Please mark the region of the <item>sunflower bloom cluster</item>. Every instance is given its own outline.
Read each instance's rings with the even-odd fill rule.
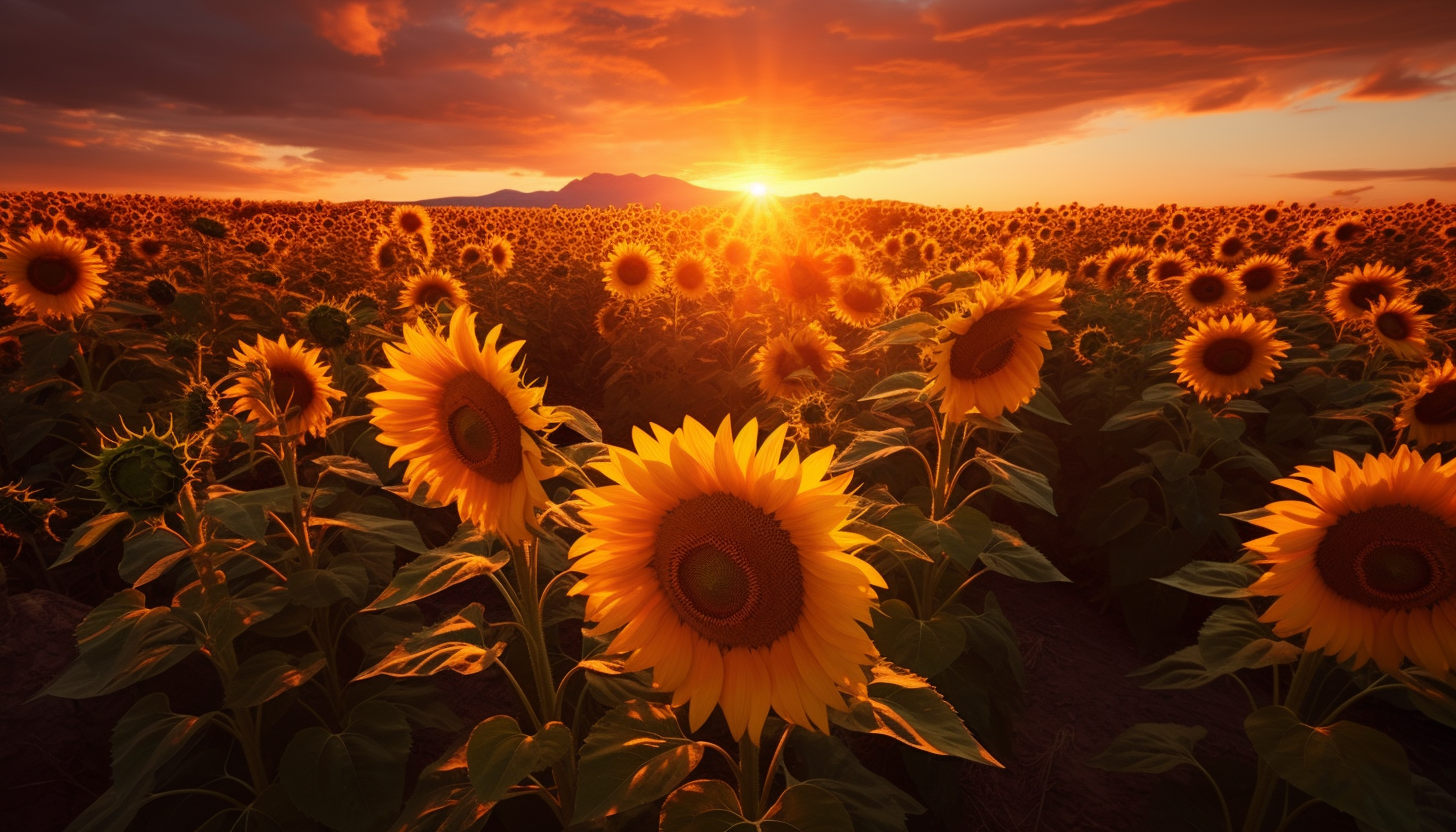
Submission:
[[[1410,283],[1403,270],[1398,270],[1378,262],[1355,268],[1337,278],[1331,288],[1326,291],[1326,309],[1333,319],[1340,323],[1355,323],[1362,319],[1376,301],[1382,298],[1389,300],[1405,295]]]
[[[1249,588],[1254,595],[1278,597],[1262,617],[1281,638],[1305,633],[1307,649],[1318,649],[1361,667],[1371,661],[1388,674],[1409,660],[1441,678],[1456,664],[1456,460],[1445,462],[1401,447],[1394,455],[1366,456],[1362,464],[1336,452],[1333,469],[1299,465],[1293,477],[1274,482],[1306,498],[1269,504],[1269,515],[1253,521],[1272,533],[1247,544],[1270,568]]]
[[[54,231],[43,232],[31,227],[26,235],[0,245],[0,251],[5,257],[0,263],[0,275],[5,282],[0,288],[0,297],[17,307],[21,314],[34,314],[41,318],[73,318],[93,307],[102,295],[107,282],[99,276],[105,265],[95,248],[87,248],[85,240],[63,235]]]
[[[629,670],[653,669],[654,686],[672,693],[675,707],[688,702],[691,728],[696,731],[719,706],[733,735],[758,740],[770,709],[790,723],[828,732],[827,709],[845,710],[843,694],[864,692],[864,666],[875,663],[877,651],[863,628],[883,579],[873,567],[849,553],[868,541],[843,529],[851,514],[848,474],[824,480],[835,449],[827,447],[800,460],[796,447],[783,454],[787,426],[780,426],[759,446],[757,423],[751,419],[735,437],[726,417],[715,434],[690,418],[674,433],[653,424],[651,433],[634,430],[635,452],[615,448],[599,468],[614,484],[577,493],[586,504],[581,514],[594,529],[572,544],[573,569],[585,575],[570,593],[587,597],[585,616],[597,633],[615,633],[608,650],[628,655]]]
[[[454,311],[444,338],[422,320],[403,328],[404,347],[388,344],[383,347],[389,365],[374,377],[384,389],[368,396],[375,405],[371,420],[380,430],[379,442],[395,448],[389,463],[408,460],[404,480],[412,494],[425,487],[427,498],[442,503],[456,503],[460,516],[477,527],[514,540],[525,539],[536,522],[535,511],[547,503],[541,481],[551,475],[530,432],[544,429],[549,421],[536,410],[542,400],[544,388],[525,386],[511,364],[525,343],[519,340],[497,348],[502,326],[493,327],[482,343],[475,338],[475,313],[461,306]]]

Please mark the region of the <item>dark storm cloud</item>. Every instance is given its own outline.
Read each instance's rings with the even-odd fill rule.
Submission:
[[[1345,89],[1356,99],[1443,94],[1456,58],[1456,5],[1447,0],[1398,0],[1386,3],[1315,0],[1001,0],[973,3],[888,0],[746,3],[729,0],[505,0],[150,0],[0,0],[0,186],[54,182],[57,188],[155,173],[158,180],[306,190],[346,172],[433,168],[467,170],[518,168],[564,177],[598,169],[655,171],[703,178],[752,164],[791,177],[825,176],[889,162],[1011,147],[1072,134],[1092,115],[1129,107],[1169,114],[1283,105],[1315,92]]]

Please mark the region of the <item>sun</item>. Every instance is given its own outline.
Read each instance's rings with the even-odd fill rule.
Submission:
[[[749,193],[756,197],[765,197],[768,193],[768,188],[763,182],[754,182],[749,184],[748,189]]]

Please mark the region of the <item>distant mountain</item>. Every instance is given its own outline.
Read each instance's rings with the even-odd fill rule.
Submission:
[[[745,196],[740,192],[703,188],[673,177],[654,175],[592,173],[584,178],[573,180],[557,191],[541,191],[525,192],[509,189],[474,197],[458,196],[422,200],[415,204],[426,206],[518,207],[549,207],[553,205],[568,208],[624,206],[630,203],[638,203],[646,206],[659,205],[664,209],[684,211],[696,207],[715,207],[737,202]]]

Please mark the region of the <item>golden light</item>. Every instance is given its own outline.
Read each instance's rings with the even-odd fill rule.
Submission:
[[[754,197],[762,197],[767,195],[768,191],[766,185],[760,182],[753,182],[748,186],[748,190]]]

